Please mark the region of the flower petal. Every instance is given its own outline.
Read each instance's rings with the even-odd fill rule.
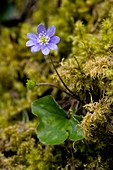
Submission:
[[[27,37],[32,40],[36,40],[38,36],[37,34],[33,33],[29,33],[28,32]]]
[[[50,37],[53,36],[56,30],[56,27],[54,26],[50,26],[47,31],[47,33]]]
[[[48,43],[47,47],[48,46],[51,50],[57,50],[58,49],[57,45],[52,43]]]
[[[37,52],[41,49],[41,48],[40,44],[37,44],[31,47],[31,51],[32,53]]]
[[[56,44],[60,42],[60,38],[57,36],[53,36],[52,38],[51,36],[50,43]]]
[[[46,33],[46,29],[44,25],[43,24],[39,24],[38,27],[38,34],[40,34],[42,32]]]
[[[30,40],[26,42],[26,45],[27,47],[32,46],[36,44],[36,41]]]
[[[48,47],[46,46],[48,45],[43,45],[42,48],[42,52],[44,55],[48,55],[50,51]]]

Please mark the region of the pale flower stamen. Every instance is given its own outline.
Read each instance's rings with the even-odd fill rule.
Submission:
[[[37,39],[37,42],[41,44],[40,45],[44,44],[48,44],[49,40],[50,42],[50,38],[43,30],[39,35],[39,39]]]

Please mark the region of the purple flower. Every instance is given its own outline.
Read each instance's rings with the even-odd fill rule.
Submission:
[[[56,30],[55,26],[50,26],[47,31],[45,27],[43,24],[39,24],[38,27],[37,32],[38,30],[38,34],[32,33],[28,33],[27,36],[29,39],[29,41],[27,41],[26,46],[30,47],[31,49],[31,51],[32,53],[37,52],[41,49],[43,54],[46,55],[48,55],[51,49],[52,50],[57,50],[57,48],[58,48],[56,44],[60,42],[60,38],[57,36],[52,36],[54,35]]]

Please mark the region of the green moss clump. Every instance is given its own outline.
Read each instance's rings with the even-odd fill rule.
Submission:
[[[52,158],[52,152],[51,154],[52,148],[51,146],[45,147],[47,146],[42,146],[36,139],[35,133],[35,129],[33,126],[29,125],[25,125],[24,123],[20,123],[19,125],[10,126],[10,127],[4,129],[1,136],[2,138],[1,142],[0,149],[2,153],[1,158],[1,162],[2,162],[0,168],[3,167],[5,161],[7,167],[10,169],[18,169],[16,170],[23,169],[42,169],[46,168],[48,169],[50,162]],[[2,161],[3,157],[4,157],[4,161]],[[2,156],[3,154],[4,156]]]

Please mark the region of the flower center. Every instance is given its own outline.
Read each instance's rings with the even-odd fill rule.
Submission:
[[[42,43],[46,43],[47,41],[46,37],[41,37],[40,40]]]
[[[48,43],[50,40],[50,38],[46,33],[42,32],[39,34],[39,39],[38,43],[40,43],[40,45],[44,44],[48,44]]]

